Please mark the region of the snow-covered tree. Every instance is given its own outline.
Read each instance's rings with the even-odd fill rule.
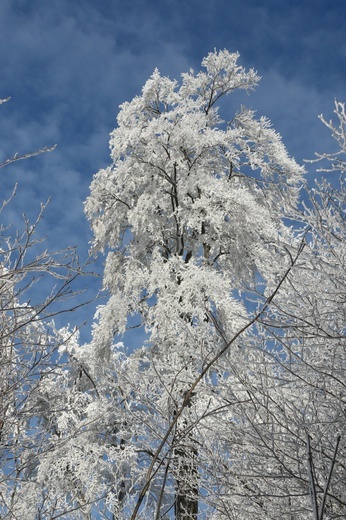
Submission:
[[[217,481],[207,459],[225,403],[220,396],[226,386],[231,407],[226,420],[236,431],[243,420],[241,403],[247,399],[244,381],[248,355],[241,347],[241,337],[266,307],[294,264],[293,258],[287,247],[299,248],[297,241],[282,219],[293,214],[302,184],[303,169],[291,158],[268,120],[243,107],[230,122],[225,123],[219,115],[218,102],[224,96],[239,89],[253,90],[259,79],[257,74],[238,65],[238,55],[222,51],[209,54],[202,62],[205,71],[196,74],[191,70],[183,75],[180,83],[161,76],[157,69],[143,88],[141,95],[122,105],[118,118],[118,126],[110,136],[112,165],[95,176],[85,208],[95,234],[94,250],[108,250],[103,284],[111,294],[108,303],[99,309],[92,342],[94,373],[107,372],[117,359],[114,381],[119,409],[127,411],[114,425],[118,433],[118,449],[132,458],[123,477],[118,465],[116,482],[123,487],[117,491],[118,509],[131,518],[167,518],[173,515],[180,520],[197,518],[199,510],[210,518],[218,514]],[[114,341],[114,336],[123,334],[133,326],[145,328],[146,343],[128,346],[124,359]],[[263,309],[253,311],[254,305],[247,302],[247,295],[261,285],[259,304]],[[230,458],[230,447],[220,456]]]
[[[328,177],[316,183],[315,188],[310,191],[310,200],[305,202],[304,221],[307,228],[305,249],[287,282],[266,327],[276,351],[276,361],[285,359],[286,381],[292,383],[286,385],[284,415],[292,433],[286,432],[286,442],[296,446],[295,465],[289,479],[295,471],[297,488],[304,492],[304,480],[307,476],[315,519],[343,517],[346,513],[345,486],[345,468],[343,462],[345,455],[345,394],[346,370],[345,366],[346,281],[345,164],[345,104],[335,101],[335,113],[338,119],[338,125],[321,117],[339,145],[339,151],[333,154],[318,154],[318,161],[325,160],[319,171],[327,172]],[[304,466],[299,462],[307,458],[302,455],[304,451],[310,452],[308,458],[308,472],[304,474]],[[326,161],[332,161],[331,168]],[[284,334],[277,331],[285,330]]]
[[[74,249],[53,252],[45,251],[43,241],[37,238],[37,229],[45,207],[43,204],[36,221],[31,223],[24,217],[22,229],[0,225],[0,518],[5,519],[23,518],[27,519],[52,518],[46,514],[46,488],[38,486],[36,479],[38,469],[54,444],[48,434],[53,428],[52,423],[47,428],[47,411],[56,405],[47,399],[46,386],[53,376],[55,381],[59,372],[64,373],[63,358],[59,351],[65,344],[70,343],[71,332],[57,330],[54,324],[53,317],[67,310],[71,311],[81,304],[77,300],[68,300],[73,297],[73,282],[83,271],[79,263]],[[35,153],[22,156],[16,155],[3,163],[0,167],[7,167],[14,162],[51,149],[46,148]],[[11,203],[11,199],[3,201],[0,211],[1,217]]]
[[[294,265],[247,338],[243,338],[244,347],[249,353],[248,371],[244,373],[242,382],[247,398],[239,408],[239,422],[232,427],[242,436],[231,448],[226,461],[223,457],[213,457],[213,452],[225,454],[230,443],[229,425],[232,419],[232,405],[218,420],[218,439],[209,449],[209,461],[223,494],[222,519],[232,510],[235,518],[273,518],[284,517],[298,519],[310,518],[315,520],[341,518],[346,514],[344,461],[345,455],[345,294],[346,283],[345,260],[345,205],[346,195],[344,181],[345,150],[343,137],[345,125],[344,104],[336,103],[336,113],[339,118],[339,126],[328,123],[341,146],[336,154],[318,156],[332,161],[332,168],[324,167],[324,171],[339,172],[340,179],[333,178],[317,183],[305,204],[304,212],[296,215],[304,231],[300,250],[294,254],[294,247],[290,251]],[[226,387],[222,397],[224,404],[231,403],[234,388]]]

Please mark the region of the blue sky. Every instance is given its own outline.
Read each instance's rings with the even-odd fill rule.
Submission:
[[[82,0],[0,0],[0,98],[12,97],[11,101],[0,106],[0,162],[18,153],[24,153],[58,143],[54,152],[14,164],[1,170],[1,198],[8,196],[14,184],[18,182],[18,193],[4,218],[17,225],[22,213],[33,219],[41,203],[52,197],[40,230],[53,250],[71,245],[76,246],[82,258],[86,257],[91,235],[88,224],[83,214],[83,202],[88,194],[93,174],[109,163],[108,136],[114,127],[119,104],[139,93],[143,84],[156,66],[173,79],[191,67],[198,70],[203,57],[214,48],[240,52],[241,65],[255,68],[262,77],[260,85],[250,96],[240,93],[227,98],[230,113],[245,104],[271,119],[276,130],[280,132],[289,151],[298,161],[313,157],[314,152],[332,150],[333,145],[328,132],[316,117],[322,112],[329,119],[332,115],[334,98],[346,102],[346,2],[341,0]],[[84,310],[75,320],[90,319],[93,310]],[[88,282],[90,295],[96,290],[96,283]],[[307,166],[309,179],[315,177],[314,168]]]

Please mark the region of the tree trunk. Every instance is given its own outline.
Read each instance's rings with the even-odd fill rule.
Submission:
[[[175,451],[176,471],[176,485],[175,508],[175,520],[196,520],[198,513],[198,477],[197,450],[191,432],[185,433],[182,430],[188,428],[187,420],[185,419],[182,425],[181,431],[182,435],[182,439]],[[191,396],[187,403],[187,407],[191,408]]]
[[[177,450],[177,457],[181,458],[182,462],[179,468],[179,478],[176,479],[175,520],[196,520],[198,513],[198,497],[197,474],[197,467],[195,459],[197,452],[194,448],[186,447],[187,448]]]

